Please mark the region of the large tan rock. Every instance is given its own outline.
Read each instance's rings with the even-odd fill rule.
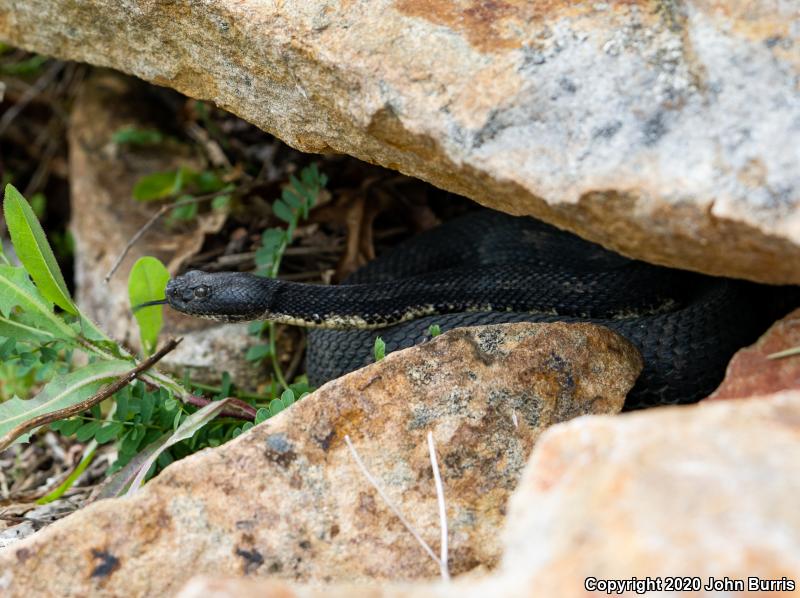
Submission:
[[[499,535],[507,502],[536,439],[547,426],[586,413],[617,413],[643,364],[636,348],[608,329],[586,324],[510,324],[455,330],[422,345],[389,355],[382,361],[330,383],[286,411],[217,450],[206,450],[171,466],[132,498],[101,501],[0,552],[0,587],[9,596],[58,595],[169,595],[195,574],[270,576],[301,581],[405,580],[437,576],[440,571],[393,514],[359,470],[343,439],[349,435],[369,470],[408,519],[431,545],[438,547],[439,517],[426,437],[432,431],[443,480],[449,528],[450,568],[453,575],[496,564],[501,554]]]
[[[384,598],[575,597],[591,595],[639,595],[677,595],[668,590],[668,578],[704,588],[689,595],[739,595],[739,583],[754,595],[791,596],[800,588],[800,510],[796,509],[800,486],[800,390],[745,400],[707,403],[692,407],[670,407],[616,417],[585,417],[551,428],[539,441],[511,501],[505,526],[503,563],[497,571],[485,577],[414,585],[312,587],[244,580],[198,579],[187,585],[179,598],[259,596],[265,598],[357,597]],[[633,581],[628,587],[601,585],[608,581]]]
[[[132,0],[122,6],[114,0],[0,0],[0,38],[15,45],[57,56],[110,66],[222,106],[305,151],[346,153],[408,173],[502,210],[534,215],[634,257],[658,263],[762,281],[800,283],[800,99],[796,83],[800,67],[800,19],[794,3],[781,0],[586,2],[363,0],[210,0],[205,2]]]
[[[800,510],[796,507],[800,489],[800,392],[795,391],[751,400],[705,403],[691,407],[658,409],[616,418],[586,418],[558,427],[542,438],[510,503],[504,542],[503,570],[527,577],[525,588],[539,596],[583,596],[584,580],[589,576],[602,580],[679,576],[713,577],[779,579],[785,577],[800,584]]]

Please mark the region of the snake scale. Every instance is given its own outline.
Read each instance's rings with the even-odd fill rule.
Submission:
[[[360,269],[341,285],[327,286],[278,281],[238,272],[189,272],[168,282],[165,301],[179,311],[201,317],[230,321],[261,319],[311,327],[306,365],[310,381],[314,386],[372,362],[375,336],[380,335],[390,352],[429,340],[429,327],[435,323],[443,332],[456,327],[508,322],[590,321],[612,328],[639,347],[646,366],[626,402],[626,409],[699,400],[717,386],[734,351],[754,340],[797,294],[783,289],[671,269],[628,259],[537,220],[479,209],[411,239]]]

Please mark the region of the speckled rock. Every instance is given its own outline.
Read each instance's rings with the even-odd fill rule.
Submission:
[[[800,346],[800,309],[796,309],[776,323],[754,344],[737,352],[728,366],[725,378],[718,389],[709,396],[707,400],[738,398],[767,394],[790,389],[800,390],[800,355],[777,359],[769,359],[769,355]]]
[[[131,249],[114,276],[106,283],[105,278],[117,258],[134,235],[154,214],[153,205],[134,201],[131,196],[134,185],[141,176],[182,166],[198,168],[190,147],[174,140],[160,146],[139,148],[116,144],[111,140],[115,132],[126,127],[145,129],[155,126],[145,107],[152,104],[141,83],[112,72],[93,74],[84,84],[74,104],[69,126],[69,145],[72,216],[70,227],[76,246],[75,270],[78,304],[112,337],[134,348],[139,348],[138,330],[128,300],[128,274],[138,258],[146,255],[158,257],[175,272],[181,260],[199,250],[207,233],[214,232],[224,223],[225,214],[213,212],[199,216],[196,229],[180,230],[168,227],[163,219],[145,233]],[[191,368],[196,381],[218,381],[222,372],[227,370],[243,387],[255,387],[265,374],[257,367],[244,359],[247,349],[259,340],[247,334],[247,324],[221,325],[164,309],[164,335],[183,336],[185,341],[162,361],[161,367],[182,372],[184,367]]]
[[[726,586],[690,593],[694,596],[740,595],[733,583],[756,584],[764,596],[794,596],[800,585],[800,512],[796,506],[800,487],[800,390],[740,401],[710,402],[697,406],[664,408],[616,417],[587,417],[550,428],[541,438],[510,501],[505,527],[503,564],[490,575],[454,581],[407,585],[312,587],[237,579],[197,579],[186,586],[179,598],[217,597],[308,598],[328,597],[389,598],[575,597],[622,594],[619,586],[588,593],[587,580],[639,580],[623,595],[680,595],[666,590],[667,579],[678,576],[705,589],[711,577]]]
[[[8,596],[56,593],[63,595],[168,595],[196,574],[269,576],[300,581],[405,580],[438,576],[439,571],[364,478],[343,440],[348,434],[368,468],[409,521],[435,548],[438,544],[439,518],[426,437],[432,431],[443,478],[449,528],[450,566],[453,575],[495,565],[500,556],[499,534],[507,501],[537,437],[548,426],[586,413],[617,413],[642,366],[638,352],[628,341],[604,328],[586,324],[511,324],[455,330],[420,346],[388,355],[384,360],[328,384],[284,412],[217,450],[206,450],[171,466],[132,498],[100,501],[0,553],[0,581]]]
[[[782,0],[574,2],[415,0],[222,0],[162,2],[130,0],[122,7],[114,0],[0,0],[0,39],[39,52],[116,68],[220,105],[307,152],[341,152],[408,173],[503,211],[534,215],[631,256],[657,263],[762,281],[800,283],[800,94],[796,93],[800,66],[800,18],[794,2]]]

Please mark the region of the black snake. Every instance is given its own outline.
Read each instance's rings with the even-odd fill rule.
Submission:
[[[434,323],[443,331],[456,327],[505,322],[591,321],[609,327],[632,341],[644,355],[645,369],[627,399],[626,408],[696,401],[710,392],[721,379],[726,364],[735,350],[751,342],[795,295],[784,290],[655,266],[623,257],[538,221],[481,209],[407,241],[360,270],[339,286],[312,285],[275,280],[237,272],[189,272],[168,282],[165,301],[178,311],[201,317],[230,321],[262,319],[316,328],[310,332],[307,365],[310,383],[316,385],[372,362],[375,336],[381,336],[390,352],[428,340]]]

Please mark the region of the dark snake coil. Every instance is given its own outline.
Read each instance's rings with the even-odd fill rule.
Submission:
[[[243,273],[216,273],[190,272],[169,282],[166,300],[177,310],[199,316],[230,321],[261,319],[308,326],[338,328],[310,330],[306,367],[311,385],[317,385],[373,362],[374,337],[380,335],[388,353],[429,340],[429,327],[435,323],[443,332],[457,327],[510,322],[591,321],[620,332],[641,350],[646,366],[626,402],[627,409],[664,404],[693,402],[707,395],[721,380],[728,360],[737,349],[751,342],[798,297],[795,289],[769,287],[660,267],[625,258],[536,220],[483,210],[464,215],[402,244],[353,274],[344,284],[332,287],[270,280]]]

